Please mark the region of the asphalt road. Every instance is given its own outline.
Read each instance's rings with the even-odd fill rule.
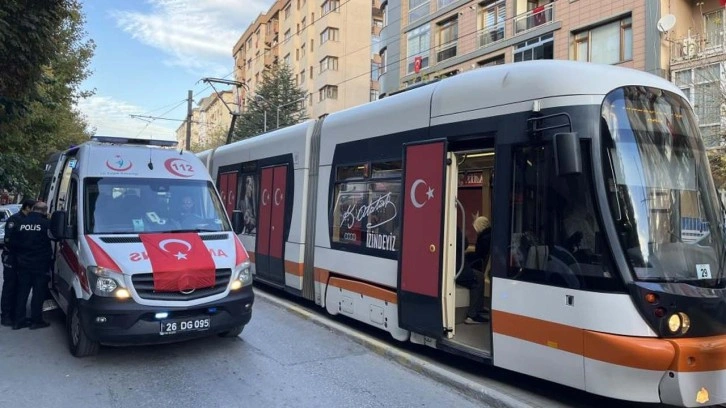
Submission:
[[[41,330],[0,328],[0,407],[135,407],[458,407],[482,407],[482,403],[464,395],[457,390],[391,360],[344,335],[327,329],[278,305],[259,299],[254,306],[253,319],[238,338],[228,339],[214,337],[167,345],[117,348],[103,347],[97,356],[81,359],[73,357],[68,351],[63,323],[65,316],[58,310],[47,312],[45,317],[53,325]]]

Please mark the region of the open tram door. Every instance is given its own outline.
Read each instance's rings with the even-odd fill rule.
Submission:
[[[456,210],[454,197],[456,189],[457,164],[453,154],[447,152],[446,140],[437,140],[406,144],[403,149],[404,165],[404,182],[402,214],[401,248],[398,265],[398,314],[400,327],[413,332],[436,339],[454,336],[454,305],[452,301],[454,258]]]

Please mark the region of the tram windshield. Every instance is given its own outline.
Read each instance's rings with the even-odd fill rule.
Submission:
[[[619,89],[608,95],[602,107],[603,160],[605,179],[612,216],[615,222],[619,240],[637,280],[668,282],[686,282],[707,287],[724,286],[721,277],[724,264],[723,214],[709,170],[709,163],[691,110],[687,102],[676,94],[651,88],[630,86]]]

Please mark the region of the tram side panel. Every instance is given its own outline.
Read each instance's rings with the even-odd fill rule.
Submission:
[[[236,172],[237,178],[235,211],[240,213],[241,225],[236,226],[238,235],[250,254],[254,272],[258,279],[264,274],[265,278],[274,277],[280,286],[290,288],[294,294],[302,288],[302,267],[304,263],[305,227],[304,223],[306,211],[305,202],[308,172],[310,136],[316,121],[310,121],[221,147],[214,153],[213,167],[218,174],[231,171]],[[265,211],[264,205],[268,205],[267,225],[262,225],[261,211]],[[262,182],[266,175],[270,176],[270,185],[266,192]],[[260,234],[265,227],[266,234]]]
[[[430,101],[433,90],[429,88],[413,90],[348,110],[334,113],[326,118],[322,129],[316,215],[316,228],[314,260],[317,298],[330,314],[339,313],[389,332],[394,338],[404,341],[409,339],[410,333],[398,326],[398,253],[400,249],[402,168],[400,168],[404,142],[418,138],[427,139],[430,119]],[[388,179],[373,177],[377,165],[381,173],[398,174]]]

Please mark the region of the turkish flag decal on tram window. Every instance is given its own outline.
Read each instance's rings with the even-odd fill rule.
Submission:
[[[215,263],[206,246],[197,233],[180,233],[178,234],[141,234],[140,237],[147,253],[152,266],[154,283],[154,290],[160,292],[190,291],[196,289],[215,286]]]

